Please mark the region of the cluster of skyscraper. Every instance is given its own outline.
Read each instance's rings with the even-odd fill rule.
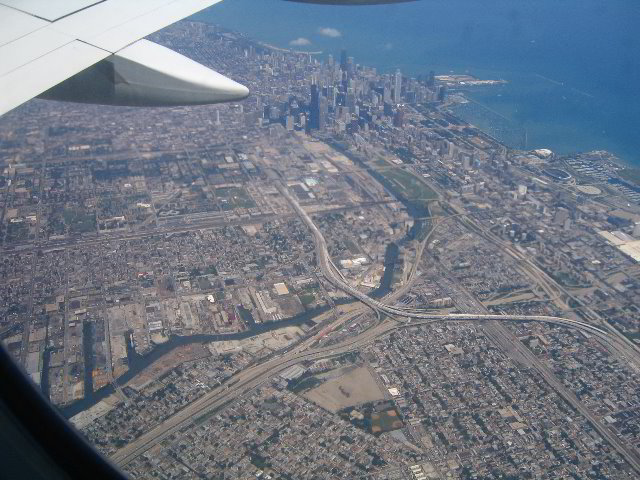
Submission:
[[[353,58],[348,56],[346,50],[342,50],[338,64],[330,54],[322,67],[317,69],[311,77],[310,98],[309,102],[292,97],[280,107],[265,106],[263,118],[283,123],[287,130],[325,130],[328,126],[338,132],[345,131],[353,132],[362,129],[366,130],[380,123],[383,117],[392,118],[394,127],[402,127],[404,119],[403,104],[421,103],[442,100],[444,96],[444,88],[436,85],[434,72],[426,76],[421,76],[417,79],[404,77],[399,69],[393,74],[378,75],[375,69],[356,65]],[[313,65],[314,61],[309,58],[309,62]]]

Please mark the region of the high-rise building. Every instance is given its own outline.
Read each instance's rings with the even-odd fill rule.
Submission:
[[[336,104],[336,91],[335,87],[331,86],[330,85],[327,89],[327,97],[329,105],[333,108],[335,108]]]
[[[317,85],[313,84],[311,87],[311,99],[310,108],[309,129],[322,130],[325,126],[328,113],[328,101],[326,97],[320,93],[320,91]]]
[[[270,106],[269,109],[269,113],[268,117],[270,120],[274,120],[274,121],[279,119],[281,113],[279,108],[275,106]]]
[[[396,104],[400,103],[401,99],[402,77],[402,75],[399,69],[396,72],[394,80],[394,85],[393,100]]]
[[[430,88],[434,88],[435,86],[435,72],[432,70],[431,70],[428,75],[427,80],[427,86]]]
[[[350,112],[353,112],[356,104],[356,97],[355,90],[352,88],[348,88],[347,91],[346,102],[345,102],[347,107],[349,108]]]
[[[343,71],[342,72],[341,84],[340,87],[343,92],[346,92],[346,90],[348,87],[348,75],[346,71],[347,70]]]
[[[345,49],[342,49],[341,51],[340,64],[340,68],[344,71],[346,72],[347,68],[347,53]]]
[[[352,78],[354,76],[355,72],[355,66],[354,59],[353,57],[349,57],[347,58],[346,67],[346,73],[347,71],[348,78]]]
[[[384,88],[383,95],[383,103],[390,103],[391,101],[391,89],[385,86]]]
[[[443,101],[446,99],[447,93],[447,88],[445,85],[441,85],[438,90],[438,101]]]
[[[309,129],[319,129],[320,119],[320,107],[319,102],[320,94],[318,86],[315,83],[311,85],[311,97],[310,108]]]
[[[327,98],[321,95],[319,99],[319,104],[318,127],[319,130],[323,130],[326,125],[328,114],[328,102]]]
[[[393,118],[393,123],[394,127],[401,128],[403,127],[404,123],[404,112],[401,110],[397,110]]]
[[[554,215],[554,220],[553,218],[554,223],[558,225],[562,225],[564,224],[566,220],[570,218],[570,215],[568,210],[562,207],[559,207],[556,211]]]

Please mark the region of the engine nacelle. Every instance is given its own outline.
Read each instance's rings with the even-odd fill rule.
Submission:
[[[166,106],[210,104],[240,100],[249,96],[249,90],[244,86],[174,51],[147,40],[140,40],[102,61],[77,74],[38,96],[47,99],[96,104],[130,106]]]

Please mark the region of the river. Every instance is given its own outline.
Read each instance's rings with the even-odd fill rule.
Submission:
[[[197,343],[206,343],[233,340],[242,340],[266,332],[290,326],[298,326],[311,323],[314,318],[329,310],[329,306],[323,306],[302,313],[291,318],[275,322],[249,324],[249,329],[243,332],[231,334],[200,334],[188,336],[171,336],[167,342],[156,346],[152,351],[144,355],[137,354],[131,346],[127,336],[127,350],[129,370],[117,379],[116,383],[121,386],[125,384],[147,367],[177,347]],[[92,389],[91,372],[87,367],[88,372],[85,376],[85,398],[60,409],[61,412],[67,419],[93,406],[103,399],[114,393],[115,389],[112,384],[107,385],[94,393]],[[84,332],[86,336],[90,336],[91,327],[84,326]],[[92,363],[93,357],[90,353],[87,358]]]

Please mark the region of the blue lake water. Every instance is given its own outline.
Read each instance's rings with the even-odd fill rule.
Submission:
[[[226,0],[193,18],[246,33],[254,39],[287,48],[291,41],[303,38],[303,50],[321,50],[338,58],[340,49],[345,47],[356,62],[376,67],[381,71],[393,71],[397,68],[408,74],[416,75],[433,69],[438,73],[468,73],[485,78],[502,78],[510,82],[506,85],[471,89],[468,93],[474,104],[459,109],[458,113],[482,128],[505,132],[505,139],[516,146],[526,138],[528,148],[550,148],[561,153],[599,149],[609,150],[629,163],[640,164],[640,2],[633,0],[463,0],[422,0],[413,3],[365,7],[331,7],[290,3],[279,0]]]

